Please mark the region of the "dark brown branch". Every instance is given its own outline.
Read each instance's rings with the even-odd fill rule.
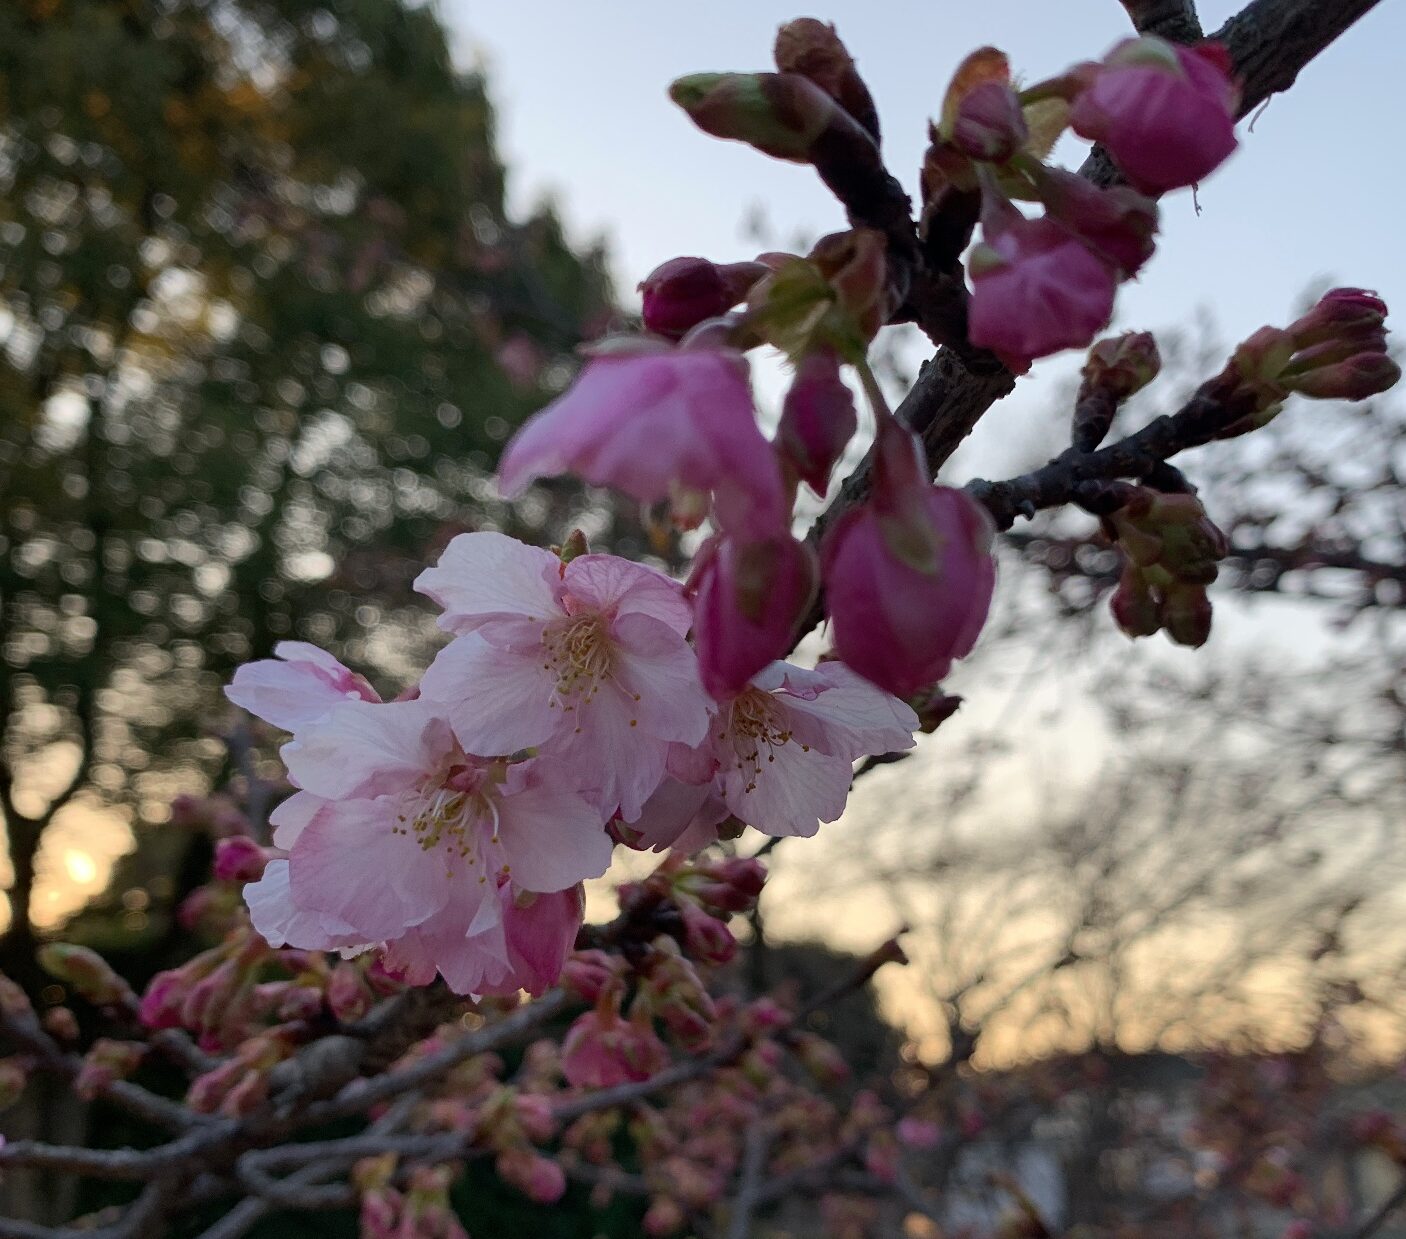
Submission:
[[[1194,0],[1121,0],[1135,27],[1141,34],[1154,35],[1176,42],[1187,43],[1199,41],[1203,35]]]

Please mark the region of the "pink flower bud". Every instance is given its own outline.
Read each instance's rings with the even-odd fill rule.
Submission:
[[[618,1014],[593,1010],[582,1015],[570,1026],[563,1043],[562,1070],[568,1082],[577,1087],[604,1088],[649,1078],[663,1068],[668,1058],[667,1050],[647,1022],[621,1019]]]
[[[1101,143],[1132,184],[1154,195],[1199,182],[1223,162],[1238,145],[1233,129],[1240,95],[1230,78],[1230,57],[1222,45],[1210,42],[1187,48],[1150,36],[1118,44],[1073,103],[1069,123],[1082,136]]]
[[[643,1232],[652,1239],[664,1239],[682,1229],[687,1219],[684,1209],[679,1202],[670,1197],[656,1196],[651,1202],[642,1221]]]
[[[1299,348],[1306,348],[1323,341],[1338,338],[1344,333],[1381,328],[1388,310],[1385,302],[1373,292],[1355,288],[1334,288],[1325,293],[1311,310],[1288,328]]]
[[[709,914],[690,900],[684,899],[679,901],[679,908],[684,924],[684,948],[690,957],[706,963],[718,965],[729,963],[736,953],[737,941],[724,922]]]
[[[973,288],[969,311],[969,339],[974,344],[994,351],[1018,371],[1028,368],[1029,362],[1069,347],[1084,347],[1110,319],[1117,283],[1113,268],[1066,227],[1050,218],[1028,219],[1013,209],[989,213],[983,232],[983,242],[973,250],[970,261]]]
[[[252,839],[244,835],[235,835],[221,839],[216,843],[213,870],[217,880],[244,883],[258,880],[262,875],[267,863],[267,852]]]
[[[1311,370],[1286,380],[1290,389],[1311,398],[1361,401],[1382,393],[1394,386],[1401,377],[1401,367],[1383,352],[1364,352],[1335,364]]]
[[[742,542],[724,537],[714,542],[701,556],[692,584],[695,640],[701,677],[706,690],[719,700],[738,694],[759,671],[787,653],[798,622],[808,609],[815,593],[816,569],[813,555],[807,546],[784,532],[764,541]]]
[[[617,973],[615,964],[609,955],[599,950],[584,950],[573,953],[565,962],[561,976],[562,984],[588,1003],[595,1004],[606,990],[616,985]]]
[[[1019,99],[1009,85],[996,81],[986,81],[975,86],[964,94],[957,106],[950,137],[952,144],[971,159],[999,164],[1008,161],[1023,147],[1030,134]]]
[[[736,856],[695,862],[690,871],[680,878],[679,886],[705,907],[722,912],[739,912],[751,910],[766,882],[766,868],[762,862],[753,858]]]
[[[86,1101],[92,1101],[104,1092],[117,1080],[128,1078],[137,1068],[145,1054],[145,1047],[139,1043],[118,1041],[100,1037],[90,1048],[74,1081],[74,1090],[78,1097]]]
[[[353,961],[343,960],[334,967],[326,989],[327,1004],[335,1017],[341,1022],[353,1022],[365,1016],[372,1005],[373,997],[365,983],[361,971]]]
[[[840,362],[832,350],[824,349],[806,355],[799,364],[796,376],[785,398],[776,441],[783,458],[801,479],[819,496],[825,495],[833,468],[857,430],[857,416],[853,395],[840,376]]]
[[[180,1014],[192,982],[182,968],[158,972],[150,981],[140,1003],[139,1017],[143,1025],[149,1029],[156,1030],[179,1027],[181,1023]]]
[[[671,339],[679,339],[700,323],[723,314],[743,299],[753,283],[767,272],[766,266],[753,262],[719,265],[702,258],[681,257],[667,261],[655,269],[639,286],[643,296],[643,320],[647,330]]]
[[[61,1042],[71,1043],[77,1041],[80,1035],[80,1028],[76,1017],[72,1009],[66,1006],[56,1006],[45,1011],[42,1022],[44,1029]]]
[[[838,654],[854,671],[900,697],[909,696],[947,675],[952,661],[970,652],[985,621],[995,584],[995,565],[991,553],[993,531],[987,514],[965,492],[925,484],[920,474],[895,482],[896,492],[879,485],[868,501],[842,515],[827,533],[822,548],[826,601]],[[899,440],[912,434],[894,425],[880,430],[880,439]],[[888,449],[882,441],[877,448],[881,455]]]
[[[554,1161],[524,1146],[517,1146],[501,1153],[494,1164],[500,1177],[536,1203],[545,1205],[557,1203],[566,1191],[566,1179],[562,1168]]]

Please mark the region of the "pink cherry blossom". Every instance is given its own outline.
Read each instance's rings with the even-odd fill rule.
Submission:
[[[771,540],[741,544],[724,537],[710,544],[697,558],[693,582],[694,632],[701,680],[711,695],[720,700],[741,690],[758,671],[790,651],[797,625],[814,599],[818,572],[813,554],[805,544],[785,533]]]
[[[1229,54],[1221,44],[1209,42],[1187,48],[1153,37],[1127,40],[1115,47],[1074,102],[1070,115],[1071,126],[1081,135],[1103,144],[1130,182],[1146,192],[1155,194],[1197,183],[1221,164],[1238,146],[1233,127],[1240,95],[1231,79]]]
[[[256,928],[267,938],[311,949],[335,949],[358,943],[411,941],[402,951],[418,950],[417,959],[432,961],[454,988],[470,989],[484,978],[482,934],[503,936],[498,884],[510,880],[518,890],[551,894],[605,872],[612,849],[600,812],[558,781],[567,771],[536,760],[512,763],[466,755],[448,724],[426,701],[399,703],[342,703],[284,747],[284,759],[304,792],[284,838],[292,834],[287,861],[271,861],[261,881],[245,889]]]
[[[743,537],[767,537],[785,525],[788,512],[779,465],[757,426],[744,357],[731,349],[657,347],[598,356],[590,360],[570,390],[527,422],[508,445],[499,464],[499,485],[510,498],[536,478],[571,472],[593,485],[610,486],[647,505],[669,500],[686,523],[695,526],[707,510],[709,495],[718,525]]]
[[[869,684],[841,663],[827,662],[812,671],[777,661],[757,675],[748,687],[721,706],[700,754],[713,766],[710,781],[690,797],[685,784],[670,789],[672,815],[653,805],[637,824],[645,837],[664,842],[670,825],[681,832],[697,828],[700,814],[717,814],[716,801],[739,820],[769,835],[815,835],[821,822],[837,821],[845,808],[856,758],[912,748],[918,719],[906,704]]]
[[[969,314],[969,336],[972,343],[996,352],[1018,372],[1028,368],[1029,362],[1066,348],[1086,346],[1111,317],[1117,284],[1115,270],[1066,227],[1050,218],[1028,219],[1013,209],[1000,216],[996,227],[988,220],[983,233],[983,243],[974,251],[970,265],[973,283]]]
[[[323,716],[332,706],[347,700],[381,701],[379,695],[363,677],[351,671],[332,655],[311,644],[295,641],[284,641],[275,646],[275,658],[245,664],[238,669],[225,692],[230,701],[282,730],[292,731]]]
[[[439,704],[466,752],[507,755],[531,747],[586,781],[583,793],[608,817],[618,808],[632,819],[661,780],[670,744],[697,745],[706,732],[709,702],[701,684],[695,655],[685,640],[692,616],[678,584],[652,569],[610,555],[586,554],[563,566],[554,556],[496,534],[476,533],[454,539],[438,566],[421,575],[416,587],[445,606],[440,625],[461,635],[440,653],[422,680],[422,694]]]

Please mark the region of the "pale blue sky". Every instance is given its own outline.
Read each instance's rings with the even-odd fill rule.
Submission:
[[[707,4],[527,0],[517,3],[440,0],[466,60],[482,56],[489,67],[514,202],[521,207],[550,194],[577,237],[606,236],[625,292],[659,261],[684,252],[726,260],[749,254],[739,225],[760,202],[781,240],[843,227],[841,213],[811,172],[702,135],[668,102],[664,89],[673,77],[698,70],[766,68],[776,25],[802,13],[835,22],[880,103],[889,167],[914,190],[927,119],[937,108],[953,67],[966,51],[988,41],[1007,50],[1018,73],[1033,79],[1102,52],[1128,30],[1117,0],[987,0],[983,3],[867,3],[833,0],[808,9],[764,0],[712,0]],[[1386,3],[1361,21],[1305,72],[1295,90],[1273,101],[1235,157],[1202,186],[1200,217],[1186,191],[1165,201],[1163,251],[1119,303],[1122,324],[1158,327],[1185,319],[1199,306],[1210,306],[1227,336],[1241,336],[1263,323],[1282,321],[1306,283],[1319,275],[1374,287],[1406,313],[1406,258],[1399,237],[1405,174],[1396,156],[1404,116],[1399,94],[1406,55],[1406,6]],[[1212,29],[1240,7],[1236,0],[1201,0],[1203,23]],[[1083,144],[1067,143],[1066,163],[1078,163]]]

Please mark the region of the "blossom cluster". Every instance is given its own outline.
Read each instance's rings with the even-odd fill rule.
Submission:
[[[355,952],[375,947],[386,970],[419,985],[439,974],[460,993],[542,992],[555,982],[583,919],[582,882],[605,874],[617,842],[640,848],[697,850],[743,824],[772,835],[808,835],[843,812],[855,759],[911,747],[918,720],[910,708],[835,661],[811,669],[775,662],[724,698],[709,695],[687,636],[695,618],[681,586],[653,568],[607,554],[560,555],[484,530],[458,536],[416,586],[441,607],[440,624],[451,636],[412,692],[384,702],[368,682],[317,647],[287,641],[274,658],[242,667],[227,691],[231,699],[292,736],[281,751],[295,792],[273,813],[275,855],[246,890],[253,925],[273,945]]]

